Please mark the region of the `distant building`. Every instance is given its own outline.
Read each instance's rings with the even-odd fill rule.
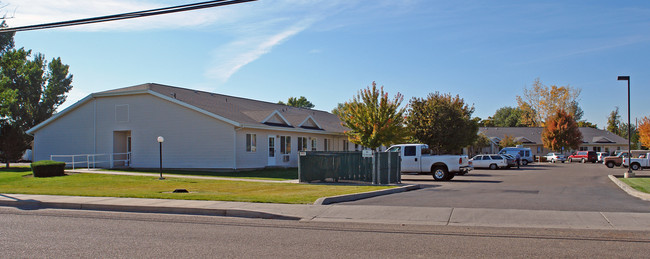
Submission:
[[[525,147],[531,148],[532,152],[536,155],[544,155],[550,152],[563,151],[561,150],[550,150],[544,147],[541,136],[543,129],[542,127],[479,127],[479,134],[483,134],[491,140],[491,146],[476,151],[473,153],[496,153],[500,150],[499,145],[500,141],[505,138],[506,135],[511,137]],[[583,141],[578,150],[592,150],[598,152],[612,152],[616,150],[627,149],[628,143],[627,139],[621,137],[608,131],[604,130],[586,127],[580,127],[579,129],[583,136]],[[573,150],[564,150],[565,154]]]
[[[338,117],[328,112],[294,107],[261,101],[157,84],[144,84],[92,94],[31,129],[27,132],[34,136],[33,155],[35,161],[50,159],[53,154],[60,161],[71,162],[71,155],[75,155],[76,167],[86,167],[85,160],[102,161],[97,167],[116,167],[157,168],[159,164],[159,149],[158,136],[164,137],[163,148],[163,166],[167,168],[197,168],[233,170],[252,168],[263,168],[268,166],[297,167],[299,151],[338,151],[362,149],[348,141]]]

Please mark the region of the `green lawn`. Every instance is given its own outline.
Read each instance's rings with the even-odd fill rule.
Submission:
[[[167,170],[163,169],[163,174],[189,175],[200,176],[229,177],[234,178],[256,179],[269,180],[276,180],[280,181],[285,180],[291,180],[298,179],[298,168],[272,168],[270,169],[263,169],[250,171],[230,172],[199,171],[193,170]],[[102,169],[106,171],[117,171],[158,174],[160,169]]]
[[[647,193],[650,193],[650,178],[644,178],[638,177],[640,178],[620,178],[618,179],[627,184],[633,188],[639,191]]]
[[[385,189],[394,187],[378,186],[322,185],[279,183],[266,183],[235,181],[186,179],[168,178],[164,180],[158,180],[156,176],[126,176],[91,174],[73,174],[59,177],[39,178],[31,177],[31,168],[18,168],[6,169],[2,168],[0,172],[0,193],[38,194],[55,195],[144,198],[235,201],[248,202],[302,204],[309,204],[322,197],[356,193]],[[180,194],[168,193],[178,188],[186,189],[192,193]]]

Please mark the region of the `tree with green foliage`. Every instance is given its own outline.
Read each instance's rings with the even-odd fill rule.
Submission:
[[[339,117],[343,126],[351,130],[344,131],[350,142],[373,149],[376,149],[383,145],[387,146],[391,144],[399,143],[404,141],[407,134],[403,126],[405,109],[400,107],[404,97],[398,92],[393,99],[389,99],[388,93],[384,92],[383,86],[379,89],[373,81],[372,87],[368,87],[359,91],[357,95],[350,100],[344,103],[336,113]]]
[[[607,120],[607,131],[608,131],[620,136],[621,135],[620,126],[620,119],[619,108],[617,105],[614,110],[611,112]]]
[[[24,132],[51,117],[59,106],[66,100],[66,94],[72,89],[72,75],[68,74],[69,66],[62,63],[60,58],[55,58],[47,62],[43,54],[35,54],[31,60],[32,52],[22,48],[9,50],[0,57],[0,88],[1,96],[7,99],[2,99],[2,108],[3,116],[0,122],[0,159],[6,162],[6,166],[10,167],[8,162],[18,160],[29,146],[33,138]]]
[[[278,102],[278,105],[279,104],[291,106],[293,107],[306,108],[310,109],[315,107],[315,105],[309,101],[303,96],[298,97],[300,98],[292,97],[288,98],[287,104],[281,101]]]
[[[506,106],[498,109],[492,117],[493,127],[522,127],[527,126],[520,121],[520,119],[522,116],[522,109],[516,108]]]
[[[15,32],[2,32],[4,33],[0,33],[0,54],[4,53],[13,48],[14,46],[14,38]],[[0,28],[4,28],[9,27],[3,19],[0,23]]]
[[[577,121],[578,128],[579,127],[587,127],[591,128],[598,129],[597,124],[592,123],[585,120],[581,120],[583,121]]]
[[[632,124],[630,129],[631,137],[631,145],[633,149],[638,149],[640,148],[639,141],[640,138],[638,130],[636,126],[637,125]],[[620,136],[626,139],[628,139],[628,124],[626,123],[621,123],[619,129],[620,127]]]
[[[459,153],[462,148],[472,145],[478,136],[478,120],[471,117],[474,108],[467,105],[462,98],[457,95],[453,97],[449,94],[442,94],[436,92],[428,94],[427,98],[412,98],[409,105],[410,109],[406,119],[407,126],[415,139],[423,143],[428,145],[433,152],[438,154]]]
[[[573,115],[568,113],[563,110],[559,110],[552,116],[547,119],[546,124],[542,132],[542,140],[544,147],[555,151],[577,149],[582,142],[583,137],[574,119]]]

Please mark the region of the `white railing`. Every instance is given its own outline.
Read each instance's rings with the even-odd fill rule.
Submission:
[[[103,166],[97,166],[107,162],[107,168],[112,168],[115,166],[115,162],[123,162],[123,165],[127,167],[131,164],[131,152],[126,153],[99,154],[89,154],[67,155],[50,155],[50,160],[65,162],[67,165],[71,165],[72,169],[79,168],[78,164],[85,165],[86,169],[101,167]]]

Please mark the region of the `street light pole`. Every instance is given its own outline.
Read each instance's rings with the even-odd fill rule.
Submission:
[[[159,170],[160,174],[159,180],[164,180],[162,173],[162,143],[164,142],[164,138],[161,136],[160,135],[157,139],[158,143],[159,141],[160,159],[160,166]]]
[[[631,119],[630,112],[630,76],[618,76],[618,80],[625,81],[627,81],[628,93],[628,127],[628,159],[628,170],[629,171],[624,174],[624,178],[631,178],[635,177],[634,173],[632,172],[631,165],[632,152],[631,147],[631,122],[630,117]]]

